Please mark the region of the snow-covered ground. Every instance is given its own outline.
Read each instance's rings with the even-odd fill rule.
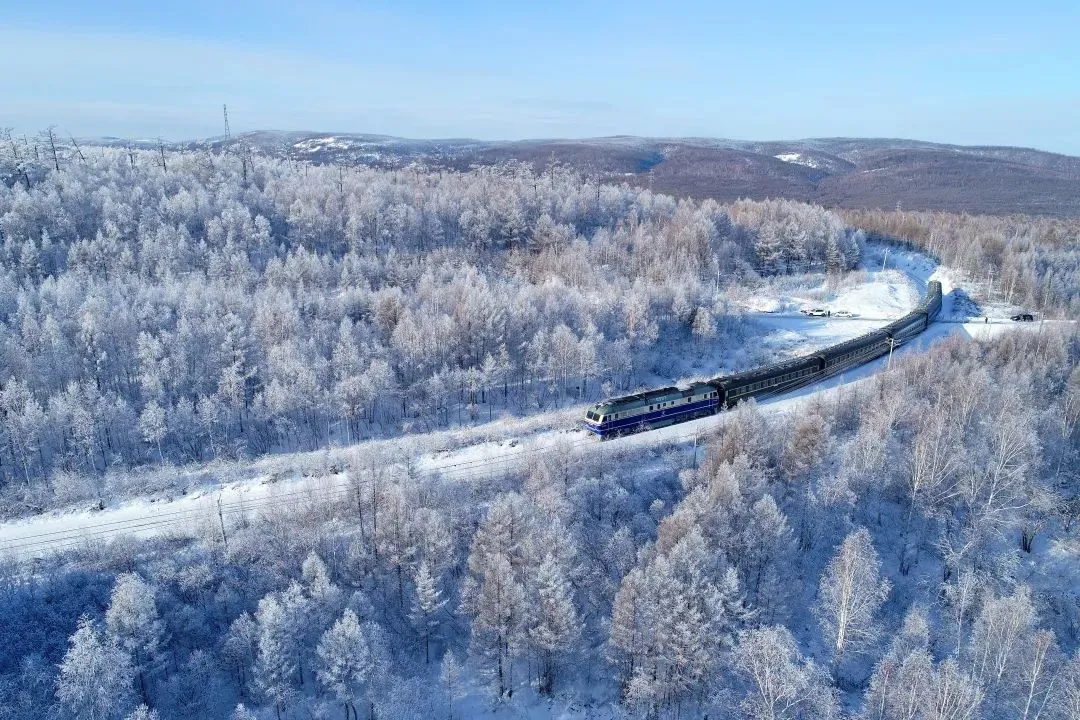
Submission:
[[[448,482],[471,482],[504,474],[542,457],[563,461],[588,457],[594,453],[662,447],[691,441],[728,420],[724,414],[601,443],[577,425],[585,405],[519,418],[504,419],[469,428],[439,431],[327,451],[261,459],[241,465],[224,465],[192,471],[170,484],[187,490],[156,493],[100,507],[81,506],[0,524],[0,555],[32,557],[120,536],[194,536],[219,534],[251,513],[317,499],[344,496],[352,491],[343,468],[356,451],[376,453],[383,463],[411,458],[409,471],[440,478]],[[780,355],[798,355],[857,336],[908,312],[918,301],[929,279],[942,281],[944,298],[941,320],[916,339],[897,350],[897,355],[916,352],[942,337],[958,333],[981,339],[1016,327],[1037,332],[1039,323],[1020,325],[1007,320],[1008,307],[986,310],[992,322],[965,318],[970,306],[953,302],[958,293],[949,270],[916,253],[890,249],[886,270],[881,271],[883,249],[877,249],[868,256],[862,278],[834,289],[822,288],[757,296],[760,306],[793,307],[805,302],[858,317],[807,317],[800,314],[752,313],[763,332],[763,343]],[[820,383],[761,403],[765,412],[792,412],[805,402],[856,387],[886,368],[887,359],[883,358]]]
[[[784,162],[802,165],[817,169],[822,167],[822,164],[812,157],[807,156],[797,152],[789,152],[775,155],[774,157]]]

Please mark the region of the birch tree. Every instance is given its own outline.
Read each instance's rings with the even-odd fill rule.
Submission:
[[[889,593],[890,583],[881,577],[880,562],[869,533],[865,528],[860,528],[847,536],[824,572],[819,585],[819,598],[814,610],[825,637],[829,638],[834,665],[838,670],[846,655],[858,654],[869,650],[877,640],[878,630],[875,622],[877,611]]]
[[[748,687],[739,706],[745,716],[754,720],[783,720],[833,718],[837,711],[836,700],[828,686],[826,677],[812,662],[803,658],[788,630],[782,626],[770,626],[741,632],[730,661],[732,671],[747,682]]]

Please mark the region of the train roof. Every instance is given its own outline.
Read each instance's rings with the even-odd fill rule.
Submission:
[[[765,378],[784,373],[812,367],[818,368],[820,361],[814,354],[784,361],[763,367],[726,376],[716,378],[712,382],[726,386],[732,382],[755,381],[761,378]]]
[[[927,313],[927,309],[918,309],[896,320],[880,329],[883,332],[887,332],[905,327],[913,322],[917,320],[922,320]]]
[[[874,330],[865,334],[844,342],[824,348],[816,354],[820,355],[827,358],[837,355],[842,355],[847,353],[875,343],[884,341],[888,339],[888,335],[884,332],[880,330]]]

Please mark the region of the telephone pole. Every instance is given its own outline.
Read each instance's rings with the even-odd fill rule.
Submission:
[[[217,499],[217,509],[222,537],[226,552],[228,549],[228,542],[226,530],[223,519],[222,503],[220,493]]]

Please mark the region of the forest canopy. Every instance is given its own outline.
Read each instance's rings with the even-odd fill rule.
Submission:
[[[318,447],[413,428],[434,428],[477,416],[479,404],[522,410],[636,386],[642,355],[662,332],[714,326],[726,311],[715,295],[720,286],[762,274],[851,269],[860,261],[862,235],[822,208],[787,201],[741,202],[727,209],[713,202],[680,201],[627,186],[597,185],[555,165],[539,173],[517,163],[460,173],[308,166],[247,156],[142,152],[95,148],[55,166],[8,157],[7,182],[0,185],[0,407],[3,411],[0,485],[32,486],[60,472],[90,475],[151,462],[192,462]]]

